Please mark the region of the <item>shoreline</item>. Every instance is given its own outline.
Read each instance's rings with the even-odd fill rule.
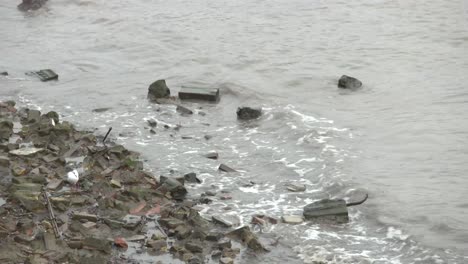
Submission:
[[[0,103],[0,134],[2,141],[0,152],[1,192],[6,204],[0,205],[0,215],[4,220],[0,225],[0,236],[4,245],[0,253],[3,263],[15,263],[19,260],[37,263],[64,263],[85,263],[91,259],[95,263],[127,263],[145,261],[134,259],[133,254],[151,257],[151,263],[159,259],[166,260],[171,256],[187,263],[238,263],[242,251],[266,252],[266,248],[247,225],[235,229],[221,218],[204,219],[197,210],[197,203],[209,203],[209,198],[203,197],[186,199],[187,190],[184,184],[198,184],[195,172],[179,177],[157,177],[143,170],[143,163],[139,158],[139,154],[114,143],[100,144],[101,138],[87,131],[77,131],[70,122],[61,122],[56,111],[43,114],[36,110],[24,109],[16,110],[14,102]],[[64,176],[75,171],[80,175],[76,186]],[[46,196],[50,202],[50,207],[46,204]]]

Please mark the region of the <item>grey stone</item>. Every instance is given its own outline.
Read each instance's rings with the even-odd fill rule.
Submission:
[[[210,232],[209,232],[205,238],[208,241],[216,242],[217,241],[220,239],[221,239],[222,235],[220,232],[212,231]]]
[[[298,183],[293,183],[295,182],[286,184],[286,188],[290,191],[295,192],[302,192],[306,190],[306,186],[304,184]]]
[[[244,226],[228,233],[227,236],[238,239],[244,243],[251,249],[255,251],[266,251],[265,247],[264,247],[255,234],[253,234],[248,226]]]
[[[215,102],[219,101],[219,89],[215,88],[203,88],[189,87],[185,87],[183,86],[179,92],[179,98],[182,100],[203,100],[208,101]]]
[[[123,217],[122,221],[124,222],[124,227],[131,229],[133,229],[137,227],[141,222],[142,221],[142,217],[141,216],[131,215],[129,214],[124,217]]]
[[[127,241],[132,242],[144,241],[146,238],[146,236],[144,235],[136,235],[132,236],[128,238],[126,238]]]
[[[220,259],[220,264],[233,264],[234,262],[235,261],[231,258],[227,257],[224,257]]]
[[[185,188],[181,182],[173,178],[170,178],[164,177],[164,181],[161,176],[161,185],[157,190],[161,191],[161,192],[165,193],[169,192],[173,198],[177,200],[181,200],[186,196],[187,192],[186,188]]]
[[[225,227],[229,227],[228,228],[233,226],[233,223],[227,220],[220,216],[212,216],[212,221],[217,224],[219,224]]]
[[[4,71],[5,72],[0,72],[0,75],[4,76],[8,76],[9,75],[8,72]]]
[[[0,168],[8,168],[10,164],[10,159],[6,156],[0,156]]]
[[[84,212],[74,212],[72,218],[72,219],[76,220],[80,220],[84,219],[89,221],[96,222],[98,220],[98,216],[97,215],[91,214]]]
[[[0,123],[0,142],[5,141],[7,141],[13,133],[13,124],[11,121],[5,120],[1,120]]]
[[[210,159],[217,160],[219,156],[219,155],[216,151],[212,151],[208,153],[203,156]]]
[[[9,153],[13,155],[22,156],[28,156],[33,155],[44,150],[44,148],[26,147],[24,148],[22,148],[10,151]]]
[[[60,121],[58,113],[54,111],[51,111],[46,114],[44,115],[47,117],[53,120],[54,120],[55,124],[59,124],[59,119]]]
[[[47,1],[48,0],[23,0],[22,3],[17,6],[17,8],[21,11],[25,12],[31,10],[33,11],[36,10],[40,9]]]
[[[243,107],[239,107],[237,110],[236,115],[237,113],[237,118],[241,120],[250,120],[259,118],[262,114],[262,110],[261,108]]]
[[[58,80],[59,75],[50,69],[43,69],[43,70],[28,72],[25,74],[32,76],[38,77],[40,80],[44,82],[54,80]],[[21,10],[20,6],[23,5],[22,9],[23,8],[29,8],[29,10],[35,10],[40,8],[47,0],[24,0],[22,1],[24,2],[17,7]]]
[[[338,86],[339,88],[350,89],[356,89],[361,87],[362,86],[362,82],[357,79],[356,78],[345,75],[342,75],[338,82]]]
[[[228,166],[224,164],[220,164],[218,168],[218,170],[225,172],[236,172],[236,170],[231,168]]]
[[[148,119],[150,120],[147,120],[148,125],[153,128],[155,128],[157,125],[157,121],[153,119]]]
[[[163,98],[166,98],[170,96],[170,90],[167,86],[165,80],[157,80],[150,85],[148,89],[148,98],[151,100],[155,100]]]
[[[186,249],[194,253],[199,253],[203,252],[203,245],[201,243],[191,242],[187,242],[185,245]]]
[[[309,220],[312,219],[322,218],[322,219],[334,221],[342,223],[348,222],[349,220],[347,207],[345,201],[341,199],[333,200],[329,199],[325,199],[306,205],[304,208],[303,214],[305,218]]]
[[[181,105],[177,105],[176,111],[180,113],[182,115],[192,115],[193,113],[193,111],[188,108],[185,107]]]
[[[145,244],[149,247],[153,249],[158,251],[164,248],[165,247],[167,247],[167,243],[166,240],[150,240]]]
[[[86,237],[83,242],[83,246],[90,249],[94,249],[102,251],[109,254],[110,252],[111,254],[112,247],[111,242],[106,239],[102,239],[94,237]]]
[[[197,177],[196,173],[192,173],[194,172],[186,174],[185,173],[184,178],[186,182],[195,183],[199,183],[203,182],[199,179]]]
[[[225,237],[221,239],[220,239],[217,244],[219,249],[221,249],[221,250],[225,248],[231,248],[232,244],[230,239]]]

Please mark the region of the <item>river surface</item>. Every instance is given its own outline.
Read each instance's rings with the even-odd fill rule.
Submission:
[[[262,232],[281,236],[278,249],[262,256],[242,256],[242,263],[411,263],[468,263],[468,1],[381,0],[331,1],[282,0],[190,1],[130,0],[50,0],[44,9],[23,14],[16,9],[16,1],[0,1],[0,71],[9,71],[9,77],[0,77],[0,99],[15,99],[19,105],[60,112],[63,118],[87,129],[98,128],[96,134],[103,134],[111,125],[113,139],[143,154],[148,169],[163,175],[197,172],[204,181],[201,187],[190,187],[193,195],[210,188],[230,190],[233,200],[218,200],[204,210],[205,214],[226,214],[248,224],[253,213],[262,213],[279,218],[285,214],[300,214],[304,204],[323,198],[357,199],[366,191],[370,197],[364,205],[350,208],[351,222],[345,225],[329,224],[275,225]],[[149,83],[164,78],[174,95],[183,84],[221,88],[221,101],[217,104],[188,103],[196,113],[190,117],[179,116],[172,106],[151,104],[145,100]],[[235,110],[240,105],[263,106],[264,114],[260,120],[244,124],[236,120]],[[27,71],[50,67],[60,75],[60,81],[43,83],[23,74]],[[336,86],[337,80],[343,73],[363,80],[364,88],[354,91],[339,90]],[[283,186],[293,180],[308,185],[305,193],[290,193]],[[221,161],[239,170],[236,174],[219,173],[215,170]],[[153,117],[159,122],[155,135],[150,133],[145,121]],[[219,151],[220,161],[208,160],[201,155],[211,150]],[[164,128],[163,124],[183,126],[179,131]],[[91,109],[109,107],[108,111],[96,113]],[[256,182],[255,186],[245,187],[248,181]]]

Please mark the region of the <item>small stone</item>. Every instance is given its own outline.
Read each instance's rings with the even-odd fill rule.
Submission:
[[[122,220],[124,222],[124,226],[127,228],[133,229],[137,227],[141,222],[142,218],[141,216],[132,215],[128,214],[130,215],[126,215]]]
[[[205,240],[215,242],[219,240],[220,238],[221,240],[222,234],[219,232],[214,231],[210,232],[206,235]]]
[[[90,229],[96,226],[97,224],[94,222],[93,222],[90,221],[86,222],[82,224],[84,228],[85,227],[86,229]]]
[[[8,168],[10,164],[10,159],[8,157],[4,156],[0,156],[0,168]]]
[[[226,257],[222,258],[221,257],[220,262],[222,264],[233,264],[234,262],[235,261],[231,258]]]
[[[356,89],[361,87],[362,86],[362,82],[357,79],[356,78],[345,75],[342,75],[339,80],[338,82],[338,86],[339,88],[350,89]]]
[[[110,182],[111,186],[112,186],[116,188],[120,188],[122,187],[120,181],[118,180],[112,179]]]
[[[9,75],[8,72],[4,71],[5,72],[1,72],[0,75],[4,76],[8,76]]]
[[[150,120],[147,120],[148,125],[153,128],[157,127],[157,123],[158,124],[156,120],[152,119],[148,119]]]
[[[298,183],[292,182],[294,183],[290,183],[286,184],[286,188],[290,191],[295,192],[302,192],[306,190],[306,186],[304,184]]]
[[[179,105],[178,105],[176,109],[176,111],[180,113],[182,115],[192,115],[193,113],[193,111],[183,106]]]
[[[186,182],[195,183],[199,183],[203,182],[199,179],[197,177],[196,173],[192,173],[194,172],[186,174],[185,173],[184,178]]]
[[[225,248],[231,248],[232,244],[230,239],[225,237],[221,239],[218,242],[218,248],[222,250]]]
[[[220,216],[212,216],[212,219],[214,223],[219,224],[226,227],[232,227],[233,225],[234,224],[229,221],[225,219]]]
[[[218,168],[218,170],[225,172],[235,172],[237,171],[224,164],[220,164]]]
[[[35,76],[37,77],[42,81],[44,82],[52,80],[58,80],[58,76],[59,77],[56,73],[49,69],[46,69],[37,71],[33,72],[29,72],[25,74]],[[32,2],[39,3],[43,3],[46,1],[42,0],[35,0],[34,2],[33,0]],[[27,2],[31,2],[31,1],[28,1],[23,0],[23,4]],[[32,7],[37,6],[35,5],[31,5]],[[32,10],[36,10],[34,7]]]
[[[262,109],[260,108],[243,107],[239,107],[236,112],[238,120],[249,120],[256,119],[260,117],[262,113]]]
[[[1,120],[0,123],[0,142],[4,141],[8,141],[10,137],[13,133],[13,128],[14,126],[12,122],[7,120]]]
[[[303,217],[295,215],[284,215],[286,216],[282,216],[282,220],[284,223],[293,224],[299,224],[303,222]]]
[[[213,137],[210,135],[206,135],[204,136],[205,140],[209,140]]]
[[[204,193],[208,196],[215,196],[217,194],[216,191],[209,190]]]
[[[188,237],[189,237],[192,232],[192,230],[188,228],[188,227],[184,225],[180,225],[175,228],[175,231],[177,239],[184,239]]]
[[[83,246],[87,248],[99,250],[109,254],[111,253],[111,246],[110,242],[105,239],[103,239],[92,237],[86,237],[83,242]]]
[[[98,108],[92,109],[92,112],[99,113],[105,112],[111,109],[110,107],[105,107],[101,108]]]
[[[120,237],[116,237],[114,240],[114,245],[116,245],[118,247],[126,249],[128,248],[128,244],[126,240],[124,238]]]
[[[217,152],[213,151],[211,152],[210,152],[204,155],[204,157],[211,159],[216,160],[218,159],[219,155]]]
[[[187,242],[185,245],[186,248],[190,251],[194,253],[199,253],[203,252],[203,245],[202,245],[199,243],[191,242]]]
[[[59,188],[63,182],[63,180],[59,179],[54,179],[50,181],[47,186],[47,189],[51,190],[55,190]]]
[[[135,235],[133,236],[132,236],[126,239],[127,241],[134,242],[143,241],[147,238],[146,237],[145,235]]]
[[[13,155],[22,156],[28,156],[33,155],[44,150],[43,148],[27,147],[19,149],[10,151],[9,153]]]
[[[152,129],[150,129],[150,133],[152,134],[156,134],[156,131]]]
[[[72,219],[77,220],[85,219],[90,221],[95,222],[98,220],[98,216],[96,215],[91,214],[84,212],[77,212],[73,213]]]
[[[223,195],[219,198],[222,200],[231,200],[232,198],[232,196],[228,195]]]
[[[179,92],[179,98],[182,100],[203,100],[215,102],[219,101],[219,89],[215,88],[207,88],[189,87],[185,87],[183,86]]]
[[[150,240],[145,244],[149,247],[155,250],[159,251],[165,248],[167,248],[167,244],[166,240]]]

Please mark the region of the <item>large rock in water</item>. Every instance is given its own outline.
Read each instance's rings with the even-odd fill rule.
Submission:
[[[238,119],[243,120],[250,120],[255,119],[261,116],[262,112],[262,109],[260,108],[243,107],[239,107],[237,110],[237,115]]]
[[[13,124],[11,121],[5,120],[0,120],[0,142],[5,141],[7,141],[13,133]]]
[[[152,100],[156,100],[162,98],[168,98],[170,95],[170,90],[167,86],[165,80],[157,80],[150,85],[148,89],[148,99]]]
[[[48,0],[23,0],[21,4],[18,5],[18,9],[21,11],[25,12],[31,10],[37,10],[41,8],[47,1]]]
[[[333,200],[329,199],[325,199],[309,204],[304,207],[303,214],[306,219],[311,220],[316,219],[321,220],[329,220],[335,222],[341,223],[345,223],[349,221],[348,212],[346,202],[342,199]]]
[[[361,87],[362,86],[362,82],[357,79],[356,78],[345,75],[342,75],[338,82],[338,86],[339,88],[350,89],[356,89]]]

